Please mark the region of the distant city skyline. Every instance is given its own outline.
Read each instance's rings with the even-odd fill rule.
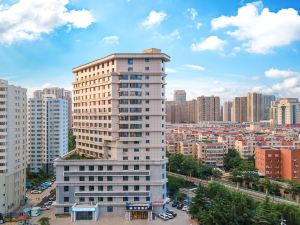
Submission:
[[[71,90],[72,80],[71,68],[78,64],[99,58],[104,55],[114,52],[137,52],[150,47],[157,47],[172,57],[172,61],[165,70],[168,75],[168,83],[166,87],[167,100],[172,100],[173,91],[177,89],[185,89],[187,93],[187,99],[192,99],[202,95],[215,95],[222,96],[222,101],[232,100],[236,96],[240,96],[247,92],[255,92],[285,97],[300,97],[300,66],[299,62],[300,46],[300,2],[291,0],[283,1],[244,1],[224,0],[220,2],[199,0],[179,1],[158,1],[116,0],[113,5],[109,0],[97,1],[69,1],[45,0],[41,5],[38,0],[2,1],[0,5],[0,58],[0,78],[8,80],[12,84],[27,88],[30,98],[34,89],[57,86]],[[128,15],[116,17],[116,13],[121,16],[123,11],[132,12]],[[28,12],[34,13],[32,17],[27,16]],[[13,19],[15,14],[19,15],[18,19]]]

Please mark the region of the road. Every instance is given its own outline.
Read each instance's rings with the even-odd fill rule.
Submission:
[[[236,185],[229,182],[219,181],[221,180],[215,181],[211,181],[203,180],[198,178],[185,176],[185,175],[178,174],[176,173],[168,172],[168,174],[173,176],[180,177],[184,179],[197,185],[202,184],[200,185],[206,186],[210,183],[212,182],[216,182],[223,185],[229,189],[233,191],[241,192],[259,201],[263,201],[264,200],[266,196],[264,193],[258,192],[251,190],[239,187]],[[294,201],[290,201],[282,198],[271,196],[269,196],[271,200],[272,201],[276,203],[283,203],[291,205],[299,206],[299,204]]]

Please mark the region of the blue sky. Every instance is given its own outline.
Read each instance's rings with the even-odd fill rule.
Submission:
[[[220,0],[93,0],[42,0],[31,0],[9,1],[0,1],[0,78],[7,79],[12,83],[28,88],[29,95],[35,89],[48,86],[58,86],[71,89],[72,76],[71,69],[78,65],[114,52],[140,52],[144,49],[152,47],[160,48],[173,58],[167,66],[167,97],[171,100],[174,89],[186,89],[189,99],[201,95],[218,95],[224,100],[229,100],[233,97],[242,95],[248,91],[254,91],[281,96],[300,97],[300,0],[274,0],[256,1]]]

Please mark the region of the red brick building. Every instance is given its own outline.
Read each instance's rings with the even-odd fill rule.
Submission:
[[[255,164],[257,169],[259,173],[264,174],[266,177],[274,179],[278,178],[290,180],[300,180],[300,169],[298,165],[300,158],[300,148],[287,146],[289,147],[260,147],[255,149]]]

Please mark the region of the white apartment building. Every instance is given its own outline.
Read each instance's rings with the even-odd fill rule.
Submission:
[[[224,165],[224,158],[228,151],[227,145],[222,143],[196,143],[194,146],[195,150],[194,150],[196,158],[206,165],[214,167],[218,167],[222,168]]]
[[[73,69],[74,79],[73,85],[74,107],[73,128],[76,139],[76,149],[61,159],[55,160],[56,172],[56,213],[71,213],[71,220],[84,219],[96,220],[103,215],[126,215],[128,220],[137,219],[146,219],[151,220],[153,211],[159,213],[164,208],[166,197],[166,186],[167,180],[166,176],[165,117],[165,63],[171,58],[157,49],[150,49],[140,53],[120,53],[112,54],[100,59],[84,64]],[[94,158],[92,159],[72,159],[72,154],[79,154]]]
[[[300,124],[300,103],[297,98],[282,98],[277,101],[272,103],[270,115],[272,123],[274,124],[283,125],[287,125]]]
[[[27,97],[26,96],[26,89],[8,84],[8,82],[4,80],[0,80],[0,188],[0,213],[8,213],[17,209],[24,202],[25,198],[26,167],[26,106]]]
[[[27,155],[27,160],[28,170],[33,173],[37,173],[42,168],[46,173],[50,174],[54,173],[53,164],[54,159],[64,155],[68,152],[68,101],[64,99],[58,98],[52,94],[45,94],[40,98],[32,98],[28,100],[28,105],[27,110],[28,114],[28,123],[27,144],[28,148]]]
[[[37,90],[33,92],[34,99],[35,98],[37,98],[41,99],[46,95],[53,95],[57,98],[59,98],[67,100],[68,104],[68,128],[69,130],[72,129],[72,125],[73,121],[72,116],[72,92],[63,88],[55,87],[49,87],[41,90]]]

